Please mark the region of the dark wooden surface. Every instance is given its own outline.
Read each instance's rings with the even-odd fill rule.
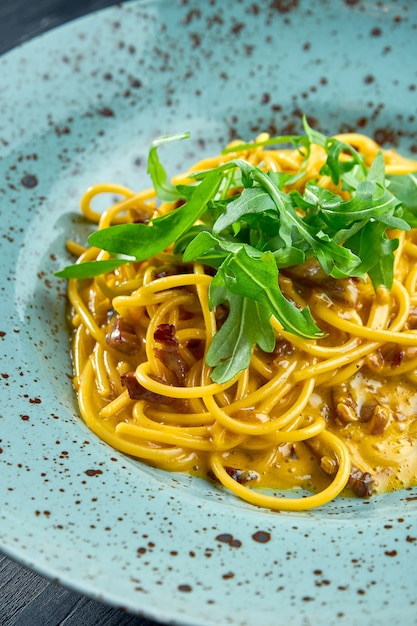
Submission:
[[[156,622],[141,618],[92,600],[67,589],[23,567],[4,556],[0,554],[0,626],[131,626],[158,626]]]
[[[161,626],[155,622],[135,616],[80,595],[57,584],[27,569],[0,553],[0,626]],[[0,0],[0,54],[54,27],[93,11],[116,3],[112,0]]]
[[[115,4],[115,0],[0,0],[0,54],[28,40],[41,33],[66,22],[96,10]]]

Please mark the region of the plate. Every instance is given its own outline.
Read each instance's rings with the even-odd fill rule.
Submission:
[[[165,151],[171,173],[182,171],[200,156],[212,154],[233,137],[251,138],[263,129],[273,133],[298,132],[303,111],[326,134],[357,128],[411,156],[417,152],[415,46],[417,6],[413,1],[362,1],[244,0],[231,3],[152,0],[119,5],[58,28],[1,57],[3,113],[0,122],[1,297],[0,546],[10,556],[71,588],[161,622],[192,626],[276,624],[416,625],[415,581],[417,576],[417,488],[364,500],[342,499],[308,513],[274,513],[249,506],[206,482],[149,468],[109,448],[88,431],[78,415],[72,388],[65,310],[65,283],[52,275],[66,263],[65,240],[70,233],[82,240],[86,233],[78,211],[79,199],[88,185],[107,180],[139,188],[147,184],[146,159],[149,141],[160,134],[191,131],[191,139]]]

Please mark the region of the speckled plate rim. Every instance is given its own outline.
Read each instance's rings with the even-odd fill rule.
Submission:
[[[198,11],[207,11],[206,23],[216,24],[215,38],[219,43],[225,24],[217,23],[215,9],[198,5],[168,7],[167,2],[136,2],[106,10],[50,32],[3,57],[0,62],[7,79],[3,88],[10,107],[0,131],[4,180],[0,209],[2,215],[1,248],[5,269],[0,279],[2,368],[0,439],[1,494],[0,545],[4,552],[36,570],[90,596],[167,623],[211,626],[216,623],[244,626],[261,620],[265,626],[279,622],[303,626],[319,622],[387,625],[415,623],[415,605],[417,493],[416,489],[362,501],[341,500],[325,508],[303,514],[277,514],[252,508],[204,482],[143,467],[99,442],[79,420],[71,387],[65,323],[64,284],[52,278],[52,272],[65,261],[64,244],[69,228],[82,235],[83,226],[74,213],[80,191],[103,175],[123,182],[143,178],[147,142],[141,150],[136,142],[161,129],[147,109],[158,93],[164,96],[155,109],[171,127],[179,110],[181,122],[196,132],[196,140],[168,157],[179,170],[202,149],[197,130],[205,125],[204,150],[210,153],[227,127],[230,132],[233,95],[224,91],[225,105],[212,101],[212,117],[189,89],[186,104],[165,76],[153,76],[138,62],[148,41],[138,42],[133,22],[136,18],[140,32],[160,26],[188,28],[189,37],[175,53],[191,60],[185,72],[204,57],[199,51]],[[313,19],[322,28],[321,3],[309,2],[308,10],[294,2],[278,18],[292,30],[300,20]],[[356,101],[367,101],[366,85],[373,82],[376,92],[385,70],[377,59],[368,68],[364,62]],[[223,10],[236,34],[257,15],[254,3],[245,2],[246,14],[239,23],[230,9]],[[378,28],[379,17],[365,11],[354,19],[369,20],[367,31]],[[320,31],[301,46],[303,55],[316,46]],[[344,23],[343,16],[329,12],[329,29]],[[132,131],[131,118],[149,123],[149,130]],[[403,63],[404,80],[415,81],[415,74]],[[326,105],[312,93],[313,105],[326,113]],[[224,72],[219,58],[213,58],[208,66]],[[410,100],[393,104],[397,117]],[[304,78],[314,67],[303,60]],[[145,81],[148,95],[135,95]],[[256,32],[249,33],[245,46],[256,40]],[[287,77],[289,87],[294,88],[298,77]],[[117,77],[108,76],[113,65],[120,70]],[[388,3],[384,8],[400,10],[398,3]],[[416,138],[407,131],[408,147]],[[126,90],[125,101],[120,100],[121,86]],[[157,52],[167,54],[168,43]],[[412,11],[411,2],[400,4]]]

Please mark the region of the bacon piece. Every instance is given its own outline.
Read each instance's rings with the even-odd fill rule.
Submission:
[[[294,347],[293,346],[289,341],[282,339],[276,342],[275,348],[273,352],[274,360],[277,359],[288,356],[289,355],[294,351]]]
[[[386,368],[394,369],[400,365],[404,359],[405,353],[403,347],[395,343],[388,343],[376,350],[376,352],[370,354],[367,358],[367,366],[374,372],[378,372]]]
[[[170,324],[159,324],[154,333],[154,338],[157,342],[162,344],[168,350],[173,351],[178,348],[178,341],[175,334],[176,330],[174,325]]]
[[[384,355],[384,359],[390,366],[392,368],[398,367],[402,362],[404,358],[405,354],[404,350],[401,346],[397,344],[393,344],[392,346],[389,346],[389,348]]]
[[[335,386],[332,392],[332,397],[337,419],[343,424],[344,424],[358,420],[357,409],[357,403],[350,392],[346,383],[342,383],[339,385]]]
[[[218,331],[221,327],[222,327],[226,320],[229,314],[229,307],[225,304],[220,304],[215,307],[215,311],[216,325]]]
[[[407,320],[405,326],[406,329],[409,330],[416,329],[417,327],[417,307],[415,306],[410,306],[408,319]]]
[[[325,293],[334,301],[336,301],[342,304],[350,306],[356,309],[358,305],[359,294],[355,278],[351,278],[341,279],[341,280],[329,278],[320,285]]]
[[[237,482],[242,485],[255,480],[259,480],[259,473],[253,470],[245,470],[228,466],[224,466],[226,473]],[[208,478],[216,482],[220,482],[219,480],[212,470],[209,470],[207,473]]]
[[[322,281],[327,278],[326,274],[319,264],[313,257],[301,264],[289,267],[281,270],[281,273],[289,276],[300,283],[309,286],[315,286]]]
[[[133,209],[131,209],[131,214],[133,222],[133,223],[138,224],[145,224],[150,221],[151,217],[150,209],[147,207],[138,208],[140,207]]]
[[[391,409],[378,404],[375,408],[372,415],[370,423],[370,434],[376,436],[381,436],[393,418],[393,413]]]
[[[174,376],[179,385],[183,385],[185,380],[186,375],[188,368],[187,364],[180,353],[178,340],[176,336],[176,330],[174,325],[170,324],[160,324],[156,329],[154,333],[154,338],[157,343],[161,344],[162,348],[154,348],[155,355]]]
[[[373,401],[366,402],[361,406],[359,418],[360,422],[369,422],[372,418],[379,403],[375,400],[371,400]]]
[[[166,405],[172,405],[175,400],[173,398],[152,392],[141,385],[136,378],[134,372],[128,372],[121,375],[121,384],[126,387],[130,398],[134,400],[144,400],[151,403],[156,403]]]
[[[283,269],[279,272],[290,277],[297,283],[304,286],[320,289],[326,293],[330,299],[357,309],[359,296],[356,278],[335,279],[326,275],[316,259],[310,258],[302,264]]]
[[[120,351],[127,354],[138,350],[141,346],[140,340],[136,334],[134,328],[128,322],[118,315],[113,315],[109,323],[108,329],[105,338],[107,345]]]
[[[192,354],[196,360],[201,360],[204,356],[205,345],[204,341],[203,341],[196,339],[190,339],[187,343],[187,348]]]
[[[192,269],[190,265],[164,265],[155,269],[154,275],[155,279],[181,274],[186,274],[192,272]]]
[[[361,407],[360,416],[360,422],[369,422],[369,434],[376,436],[382,435],[386,428],[394,420],[394,412],[388,407],[382,405],[376,401],[371,401],[373,402],[366,403]]]
[[[227,466],[223,466],[228,475],[234,480],[240,484],[245,484],[252,481],[259,479],[259,473],[253,470],[245,470],[237,468]]]
[[[368,472],[364,472],[356,467],[352,467],[349,479],[347,485],[357,497],[370,497],[372,494],[372,484],[373,480],[371,474]]]

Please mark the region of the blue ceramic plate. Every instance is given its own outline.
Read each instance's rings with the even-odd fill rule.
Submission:
[[[64,249],[67,235],[85,236],[78,210],[79,198],[88,185],[109,180],[138,188],[147,183],[146,158],[149,141],[160,134],[190,130],[193,138],[165,151],[172,173],[182,170],[200,156],[211,154],[236,135],[249,140],[262,129],[275,133],[299,131],[302,111],[326,134],[357,128],[411,155],[416,154],[417,75],[416,70],[417,4],[412,1],[243,0],[234,2],[210,2],[137,1],[103,11],[48,33],[0,59],[2,110],[0,121],[1,295],[0,545],[11,557],[77,590],[163,622],[197,626],[346,624],[403,626],[417,623],[415,583],[417,579],[417,489],[364,500],[341,499],[321,509],[302,514],[276,513],[254,508],[201,481],[148,468],[112,450],[89,432],[78,416],[72,386],[65,312],[65,283],[52,276],[67,260]]]

